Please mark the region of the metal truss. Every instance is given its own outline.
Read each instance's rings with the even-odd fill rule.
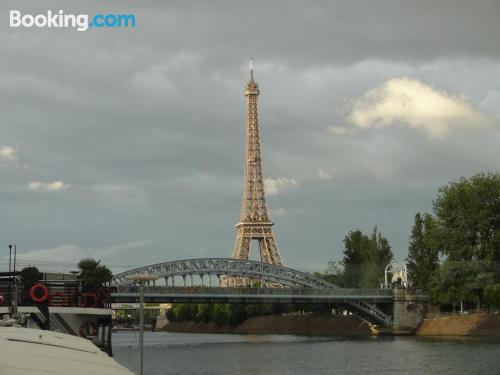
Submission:
[[[127,287],[134,282],[127,279],[127,275],[140,274],[153,274],[165,279],[165,287],[156,290],[158,300],[163,300],[167,294],[174,300],[182,300],[182,296],[191,295],[188,299],[209,301],[216,294],[223,299],[227,298],[228,302],[239,300],[232,297],[236,294],[244,297],[240,302],[260,300],[254,296],[259,295],[267,298],[276,297],[276,302],[305,301],[309,300],[313,303],[337,302],[344,305],[362,318],[377,324],[389,325],[391,321],[391,316],[385,313],[377,307],[376,303],[385,303],[392,302],[392,293],[385,290],[373,289],[344,289],[312,275],[286,267],[256,261],[227,258],[199,258],[160,263],[130,270],[113,276],[111,284],[117,287],[123,299],[134,294],[134,290]],[[280,285],[285,288],[243,288],[244,294],[241,288],[212,288],[200,289],[193,295],[194,291],[192,281],[192,276],[199,276],[202,282],[207,275],[217,277],[220,283],[226,277],[250,280],[264,284]],[[183,277],[183,287],[186,287],[186,276],[191,280],[191,288],[187,288],[175,287],[175,277]],[[207,286],[211,286],[211,277]],[[212,297],[207,297],[208,292]]]
[[[231,258],[200,258],[198,259],[189,259],[155,264],[134,269],[118,274],[114,275],[111,284],[115,286],[129,284],[132,282],[126,279],[128,275],[137,274],[153,274],[165,279],[167,286],[170,280],[174,287],[174,277],[179,276],[184,277],[197,275],[203,280],[204,275],[216,275],[219,279],[224,276],[243,278],[281,285],[289,287],[316,288],[338,288],[335,285],[312,275],[289,268],[256,261],[235,259]]]

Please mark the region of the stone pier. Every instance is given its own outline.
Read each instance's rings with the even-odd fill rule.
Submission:
[[[428,297],[419,289],[413,289],[395,288],[393,292],[392,319],[392,325],[388,327],[380,327],[377,331],[381,334],[406,335],[414,334],[420,325],[428,308]]]

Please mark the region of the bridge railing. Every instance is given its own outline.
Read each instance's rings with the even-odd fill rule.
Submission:
[[[311,296],[327,296],[331,295],[336,296],[367,296],[392,297],[392,291],[379,289],[361,289],[339,288],[322,289],[318,288],[269,288],[235,287],[176,287],[154,286],[147,286],[143,288],[145,294],[157,294],[180,295],[200,294],[223,295],[256,295]],[[139,286],[119,286],[115,288],[116,293],[139,293]]]

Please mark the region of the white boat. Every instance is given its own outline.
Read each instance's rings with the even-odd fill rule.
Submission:
[[[133,373],[119,364],[113,359],[87,339],[62,333],[45,330],[26,328],[14,326],[10,327],[0,327],[0,375],[90,375],[133,375]]]
[[[109,291],[102,287],[101,292],[85,291],[74,275],[58,273],[44,273],[42,279],[21,296],[18,295],[17,288],[21,284],[21,280],[17,280],[19,273],[0,273],[0,317],[4,316],[0,321],[0,375],[134,375],[131,371],[122,366],[111,357],[111,324],[112,310],[107,298]]]

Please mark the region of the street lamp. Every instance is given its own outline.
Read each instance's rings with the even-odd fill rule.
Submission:
[[[143,375],[143,365],[144,353],[143,349],[144,331],[144,282],[154,281],[159,279],[159,276],[155,275],[133,274],[135,275],[128,275],[127,279],[135,282],[139,282],[140,286],[140,332],[139,339],[140,361],[140,375]]]
[[[11,267],[12,249],[12,244],[10,244],[8,245],[9,249],[9,267],[8,286],[8,293],[9,297],[10,313],[12,313],[12,306],[11,308],[12,302],[12,297],[11,284],[12,280],[11,279],[11,271],[12,271]]]

